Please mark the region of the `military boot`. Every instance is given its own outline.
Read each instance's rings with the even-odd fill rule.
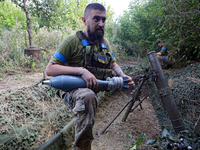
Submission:
[[[79,147],[76,147],[76,150],[91,150],[91,145],[92,141],[87,139],[88,140],[82,140],[78,141],[77,146]]]

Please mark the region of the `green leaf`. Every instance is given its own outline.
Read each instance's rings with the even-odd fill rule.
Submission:
[[[135,145],[129,150],[136,150],[136,145]]]

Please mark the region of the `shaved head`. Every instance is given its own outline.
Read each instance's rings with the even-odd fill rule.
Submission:
[[[89,3],[85,9],[84,13],[84,17],[87,18],[89,15],[91,10],[93,9],[102,11],[106,11],[105,7],[101,4],[99,3],[90,3],[90,5]]]

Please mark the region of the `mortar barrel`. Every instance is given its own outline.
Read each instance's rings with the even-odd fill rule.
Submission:
[[[178,133],[181,131],[185,130],[184,123],[183,125],[182,119],[178,110],[172,94],[172,92],[164,75],[163,71],[159,62],[156,54],[155,51],[152,51],[148,53],[148,57],[152,67],[152,71],[153,70],[157,73],[157,77],[155,83],[161,97],[161,101],[165,110],[168,112],[171,122],[176,133]]]

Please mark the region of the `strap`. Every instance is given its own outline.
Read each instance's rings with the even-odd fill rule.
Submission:
[[[84,33],[82,32],[84,31],[79,30],[81,31],[77,31],[76,33],[78,37],[81,41],[84,47],[90,44],[89,43],[89,42],[86,37]]]
[[[67,103],[69,104],[72,109],[73,109],[73,107],[70,103],[68,97],[69,91],[66,96]]]
[[[89,45],[89,41],[86,39],[85,39],[81,41],[84,47],[88,45]]]
[[[107,48],[106,44],[102,43],[101,44],[101,48],[106,49],[107,49]]]
[[[82,32],[84,31],[79,30],[81,31],[77,31],[76,34],[81,41],[85,39],[87,39],[84,33]]]

